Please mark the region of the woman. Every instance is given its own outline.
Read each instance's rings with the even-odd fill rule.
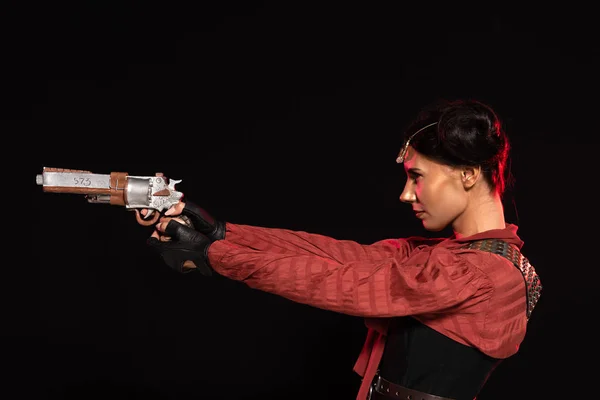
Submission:
[[[421,112],[409,128],[396,162],[403,164],[408,179],[399,199],[410,206],[427,231],[439,231],[450,226],[454,233],[448,238],[411,237],[383,240],[367,245],[305,232],[259,227],[216,221],[204,210],[189,201],[180,203],[165,213],[171,217],[160,220],[148,243],[158,251],[169,266],[181,272],[197,269],[247,283],[250,287],[280,295],[293,301],[350,315],[364,317],[369,328],[364,347],[353,369],[364,378],[356,399],[438,399],[471,400],[475,398],[496,366],[503,360],[515,354],[526,334],[527,323],[540,295],[541,285],[534,269],[520,252],[523,242],[517,234],[518,227],[505,221],[502,199],[509,173],[507,167],[510,145],[497,115],[489,106],[474,100],[457,100],[436,105]],[[187,220],[175,222],[169,219],[178,216]]]

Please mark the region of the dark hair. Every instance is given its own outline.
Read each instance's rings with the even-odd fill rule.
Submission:
[[[483,175],[492,188],[502,195],[510,181],[510,171],[507,165],[510,147],[508,138],[503,130],[500,119],[491,107],[477,100],[456,100],[452,101],[438,101],[422,109],[406,131],[405,141],[420,129],[430,124],[437,123],[416,134],[410,141],[410,145],[424,155],[438,162],[452,166],[481,166]]]

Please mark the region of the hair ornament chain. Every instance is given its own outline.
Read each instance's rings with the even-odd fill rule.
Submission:
[[[405,159],[405,158],[410,142],[416,134],[428,128],[437,124],[437,122],[433,122],[425,126],[418,130],[414,133],[408,138],[400,151],[396,160],[397,163],[403,163]]]

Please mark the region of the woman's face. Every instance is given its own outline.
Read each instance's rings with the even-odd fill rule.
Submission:
[[[441,164],[426,157],[409,146],[404,162],[404,166],[407,177],[405,186],[400,196],[400,201],[411,204],[416,215],[422,222],[424,228],[430,231],[439,231],[455,221],[466,209],[468,202],[467,192],[463,184],[463,178],[460,169]]]

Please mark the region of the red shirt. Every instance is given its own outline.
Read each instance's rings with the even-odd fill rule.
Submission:
[[[516,353],[526,333],[527,319],[526,315],[527,303],[525,282],[521,271],[505,258],[492,253],[464,248],[465,242],[483,239],[500,239],[521,248],[523,243],[517,234],[518,227],[509,223],[505,229],[492,230],[464,238],[430,239],[415,237],[382,240],[369,245],[304,232],[227,223],[225,239],[214,242],[208,249],[209,262],[216,272],[228,278],[244,282],[250,287],[282,296],[296,302],[350,315],[364,317],[369,328],[365,344],[354,369],[364,380],[357,398],[364,399],[383,352],[388,318],[411,315],[429,327],[465,345],[471,346],[494,358],[506,358]]]

